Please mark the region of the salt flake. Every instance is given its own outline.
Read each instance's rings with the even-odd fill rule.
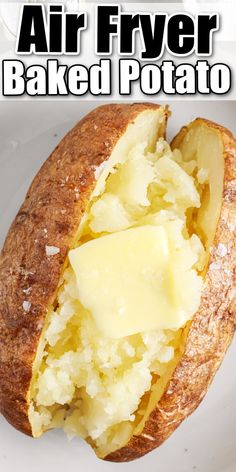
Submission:
[[[151,441],[155,441],[155,438],[152,436],[148,434],[144,433],[142,433],[142,438],[143,436],[146,440],[147,439]]]
[[[23,305],[23,310],[27,313],[29,312],[31,307],[31,303],[28,301],[24,301],[22,307]]]
[[[23,289],[23,291],[26,295],[30,294],[30,293],[32,289],[30,286],[29,288]]]
[[[226,246],[224,244],[220,243],[219,243],[216,251],[219,256],[222,257],[226,256],[228,251]]]
[[[210,264],[209,269],[212,270],[219,270],[221,268],[221,264],[218,262],[214,262]]]
[[[60,249],[59,248],[54,246],[50,246],[46,245],[45,248],[47,257],[48,256],[53,256],[59,253],[60,251]]]

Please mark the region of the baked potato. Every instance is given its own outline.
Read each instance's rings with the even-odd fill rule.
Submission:
[[[118,462],[133,460],[158,447],[201,402],[215,374],[234,335],[236,319],[234,286],[236,203],[236,143],[232,134],[221,126],[200,118],[181,129],[170,145],[164,140],[169,109],[153,104],[142,103],[130,105],[104,105],[92,111],[71,130],[47,160],[35,178],[8,233],[0,258],[0,411],[14,427],[31,436],[38,437],[48,429],[62,427],[68,435],[81,437],[91,444],[99,458]]]

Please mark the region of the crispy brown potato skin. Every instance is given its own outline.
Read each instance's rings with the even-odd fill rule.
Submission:
[[[47,311],[54,301],[60,277],[68,250],[73,243],[76,233],[92,192],[96,184],[94,172],[96,166],[108,159],[117,141],[124,133],[127,127],[143,110],[160,108],[158,105],[144,103],[127,105],[106,105],[98,108],[90,113],[75,126],[60,143],[45,163],[35,178],[17,215],[8,233],[0,258],[0,411],[12,425],[28,435],[32,435],[31,427],[28,418],[28,401],[27,396],[32,375],[32,367]],[[56,255],[47,257],[45,245],[58,247],[61,251]],[[31,305],[29,312],[24,312],[23,301],[29,301]],[[163,122],[161,133],[165,134],[166,122]],[[166,108],[166,120],[169,113]]]
[[[108,456],[106,460],[120,462],[133,460],[144,455],[162,444],[180,424],[188,416],[195,410],[205,395],[211,382],[223,359],[224,355],[232,340],[236,327],[235,282],[236,253],[235,249],[236,237],[235,229],[236,215],[236,142],[232,134],[224,128],[214,123],[198,118],[195,123],[203,123],[207,126],[218,130],[223,141],[225,169],[224,182],[224,189],[221,213],[218,225],[202,295],[200,307],[191,324],[182,358],[175,370],[160,401],[149,417],[142,432],[139,436],[133,436],[130,442],[124,447]],[[186,134],[188,127],[184,127],[172,142],[172,149],[176,148]],[[218,243],[223,243],[228,249],[227,255],[222,258],[217,252]],[[219,270],[213,270],[211,263],[219,263]]]
[[[66,255],[74,240],[77,228],[86,209],[89,198],[96,184],[93,168],[108,159],[114,146],[126,129],[128,124],[142,111],[148,108],[156,108],[156,105],[144,104],[110,105],[96,109],[86,117],[65,137],[46,162],[34,180],[28,192],[26,199],[10,229],[0,258],[0,410],[10,423],[26,434],[32,435],[31,427],[28,419],[28,405],[27,396],[32,374],[32,367],[48,307],[53,303]],[[225,162],[224,194],[221,214],[214,243],[214,249],[211,255],[210,263],[219,262],[222,267],[218,270],[208,270],[200,308],[191,325],[184,354],[173,375],[159,403],[149,417],[140,436],[134,436],[126,446],[108,456],[106,460],[121,462],[135,459],[158,447],[198,405],[204,396],[221,362],[234,334],[236,322],[236,315],[232,289],[233,283],[232,270],[235,266],[235,236],[230,225],[235,223],[236,189],[235,183],[236,173],[236,143],[231,133],[219,126],[204,120],[205,125],[218,128],[223,141]],[[46,257],[45,245],[60,247],[60,253],[54,256]],[[216,250],[220,241],[228,247],[228,253],[222,260]],[[183,128],[173,142],[173,147],[177,147],[188,128]],[[23,311],[23,303],[26,300],[32,303],[29,313]],[[80,193],[80,199],[76,199],[77,187]],[[30,294],[25,292],[30,287]]]

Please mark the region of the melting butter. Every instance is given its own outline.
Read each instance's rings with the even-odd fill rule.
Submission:
[[[161,329],[177,329],[187,321],[184,303],[180,303],[176,294],[175,279],[172,268],[172,257],[166,229],[162,226],[147,225],[110,234],[88,242],[69,252],[69,260],[77,278],[78,296],[80,301],[91,313],[99,329],[106,337],[119,338],[145,331]]]

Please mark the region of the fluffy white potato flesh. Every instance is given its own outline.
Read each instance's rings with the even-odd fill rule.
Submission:
[[[201,186],[206,184],[208,177],[206,168],[197,168],[196,161],[185,162],[179,150],[172,152],[169,146],[162,138],[158,138],[158,128],[163,119],[163,110],[145,112],[130,126],[115,148],[108,162],[100,169],[96,169],[98,181],[90,202],[89,210],[79,230],[78,243],[70,255],[59,291],[55,310],[51,310],[35,362],[29,414],[34,436],[39,436],[43,431],[53,427],[62,427],[71,436],[77,435],[93,443],[101,457],[125,445],[144,417],[139,408],[145,393],[149,392],[155,382],[164,378],[172,367],[181,349],[181,337],[187,321],[191,319],[199,306],[202,282],[201,274],[205,261],[205,250],[198,236],[192,230],[189,215],[201,205]],[[126,277],[130,280],[135,276],[139,291],[143,291],[142,306],[133,294],[130,301],[130,290],[119,282],[121,268],[118,257],[113,257],[114,246],[108,242],[113,240],[118,247],[123,248],[125,257],[130,253],[125,234],[136,234],[135,246],[136,252],[127,264]],[[111,307],[118,292],[126,300],[125,309],[126,323],[115,337],[111,322],[106,324],[108,311],[116,329],[115,312]],[[149,287],[145,278],[145,288],[136,272],[147,267],[147,259],[152,273]],[[171,291],[172,298],[172,318],[163,319],[165,302],[171,303],[167,295]],[[101,298],[101,277],[106,283],[105,277],[113,278],[109,291]],[[142,314],[143,306],[151,304],[150,292],[153,296],[151,314],[145,325],[146,312]],[[106,257],[106,241],[109,258],[104,260],[106,270],[102,271],[102,259]],[[163,278],[169,270],[171,274],[163,289]],[[140,305],[137,325],[133,312]],[[158,267],[160,284],[153,274]],[[92,281],[91,274],[93,270],[100,272]],[[159,248],[153,243],[156,236],[160,242]],[[146,245],[140,240],[146,237]],[[154,282],[156,292],[151,290]],[[99,251],[105,256],[99,258]],[[90,258],[86,268],[86,258]],[[96,253],[92,254],[93,246]]]

